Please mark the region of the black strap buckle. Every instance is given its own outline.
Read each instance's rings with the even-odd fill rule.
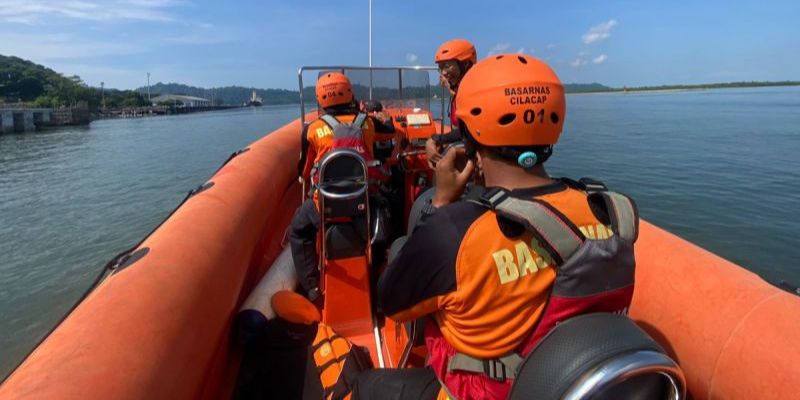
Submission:
[[[480,198],[480,201],[489,207],[494,209],[503,201],[508,197],[508,193],[502,188],[496,187],[488,190],[483,193]]]
[[[508,377],[506,367],[504,363],[497,359],[483,360],[484,373],[490,378],[496,381],[501,382],[506,381]]]
[[[601,181],[590,178],[584,177],[579,180],[579,183],[583,185],[585,189],[584,190],[588,192],[595,192],[606,191],[608,190],[605,184]]]

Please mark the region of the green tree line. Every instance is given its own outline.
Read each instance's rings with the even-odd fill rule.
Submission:
[[[100,88],[91,87],[84,83],[79,76],[75,75],[67,77],[48,68],[17,57],[0,55],[0,99],[9,102],[24,102],[40,107],[57,108],[63,106],[75,106],[81,101],[86,101],[91,109],[98,109],[101,105],[103,94]],[[105,92],[105,103],[108,108],[143,106],[148,104],[146,97],[135,91],[108,89]]]
[[[183,95],[203,98],[211,100],[216,105],[240,105],[246,103],[250,100],[253,88],[238,86],[219,87],[210,89],[191,86],[175,83],[163,83],[159,82],[150,86],[150,91],[151,97],[155,97],[159,95],[166,94]],[[282,89],[255,89],[257,96],[262,98],[262,103],[266,105],[273,105],[298,103],[299,95],[298,91]],[[146,95],[147,91],[147,87],[136,88],[136,92]],[[313,96],[313,87],[311,93]]]
[[[211,100],[216,104],[238,105],[246,103],[250,100],[253,88],[238,86],[219,87],[210,89],[175,83],[163,83],[159,82],[150,87],[150,92],[153,97],[162,94],[171,94],[184,95],[205,98]],[[299,91],[283,89],[255,89],[257,96],[262,98],[263,105],[295,104],[299,102]],[[442,92],[438,87],[417,86],[403,87],[403,97],[407,99],[412,98],[429,98],[435,95],[440,96]],[[596,83],[588,84],[565,84],[566,93],[602,92],[613,91],[613,88]],[[383,87],[379,85],[373,89],[373,97],[378,98],[399,98],[399,92],[398,88]],[[357,98],[362,99],[367,98],[368,87],[354,83],[354,91]],[[304,95],[307,102],[313,102],[315,97],[314,87],[304,87]],[[136,88],[139,93],[147,94],[147,87]],[[449,97],[449,92],[444,91],[445,97]]]
[[[682,90],[705,89],[739,88],[756,87],[792,86],[800,86],[800,81],[742,81],[738,82],[718,83],[685,85],[671,85],[649,86],[618,88],[610,89],[613,91],[621,91],[625,90],[630,91],[647,91],[670,90]]]

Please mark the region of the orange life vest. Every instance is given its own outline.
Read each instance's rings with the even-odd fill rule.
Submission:
[[[327,400],[332,399],[350,399],[354,381],[360,371],[372,368],[371,361],[365,349],[354,345],[325,324],[319,323],[315,339],[311,346],[313,361],[319,374],[319,379],[322,386],[323,398]]]

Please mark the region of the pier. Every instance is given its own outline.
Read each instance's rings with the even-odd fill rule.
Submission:
[[[88,125],[92,120],[112,118],[133,118],[181,114],[242,108],[242,105],[224,105],[214,106],[207,104],[192,106],[155,106],[129,107],[113,110],[99,110],[90,112],[87,107],[61,108],[57,109],[43,108],[35,108],[15,105],[11,107],[0,107],[0,134],[32,132],[45,127],[76,125]]]
[[[35,131],[39,127],[50,125],[53,123],[53,110],[46,108],[0,108],[0,133],[29,132]]]
[[[197,106],[168,106],[163,105],[159,106],[127,107],[122,109],[101,111],[93,118],[97,119],[118,118],[133,118],[157,116],[194,113],[201,112],[224,110],[240,108],[244,106],[238,105],[225,105],[213,106],[209,105]]]
[[[23,103],[19,103],[8,105],[0,105],[0,134],[9,133],[19,133],[32,132],[45,127],[77,125],[88,125],[91,120],[91,115],[86,102],[78,102],[77,107],[62,107],[58,109],[30,107]]]

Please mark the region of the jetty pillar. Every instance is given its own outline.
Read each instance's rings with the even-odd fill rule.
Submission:
[[[0,133],[12,133],[14,130],[14,115],[13,111],[9,110],[0,110]]]
[[[22,113],[22,128],[23,132],[32,132],[36,130],[35,120],[34,116],[34,112],[31,110],[24,110]]]
[[[35,128],[38,129],[42,127],[50,124],[50,110],[44,109],[33,109],[33,117]]]

